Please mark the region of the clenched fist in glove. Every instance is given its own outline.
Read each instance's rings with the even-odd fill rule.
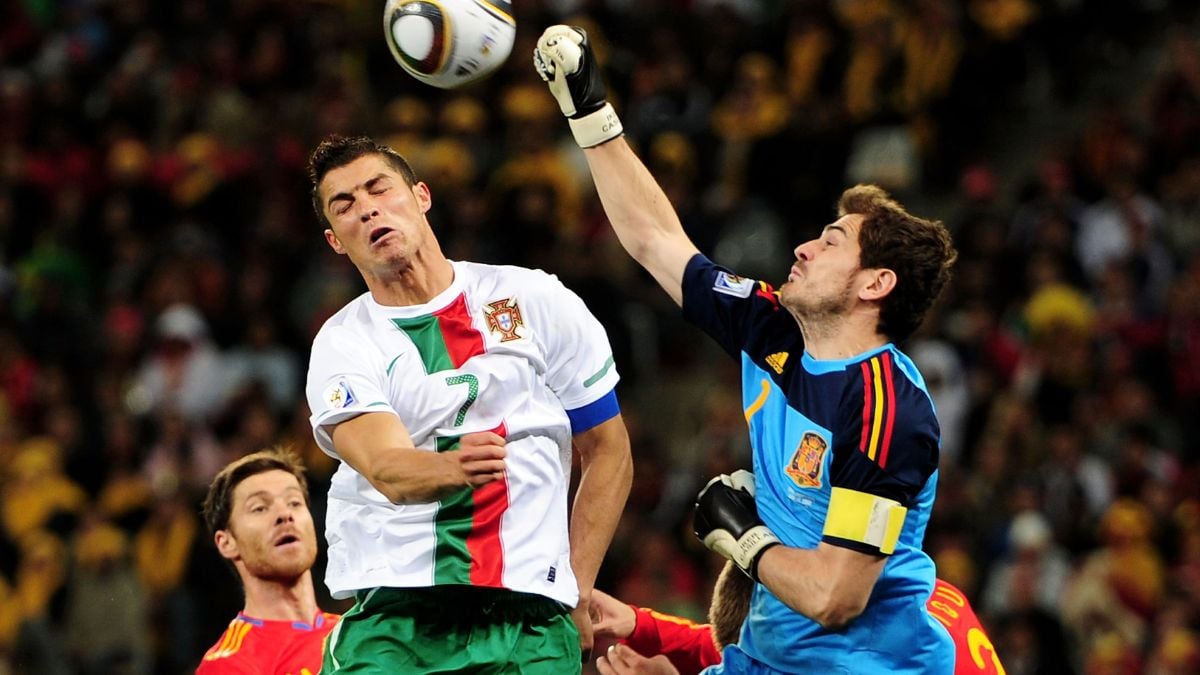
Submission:
[[[757,568],[759,559],[766,550],[781,543],[776,536],[759,518],[754,500],[754,478],[752,473],[740,469],[732,474],[723,474],[711,479],[698,495],[694,512],[694,527],[696,535],[709,548],[730,560],[752,579],[758,581]]]
[[[583,148],[594,147],[623,134],[621,122],[606,99],[607,94],[600,70],[585,31],[580,28],[556,25],[546,29],[538,41],[534,53],[534,65],[542,79],[546,81],[562,112],[568,118],[570,127],[577,142]]]

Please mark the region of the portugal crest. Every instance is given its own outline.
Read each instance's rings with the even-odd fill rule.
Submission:
[[[822,484],[823,461],[828,445],[827,441],[815,431],[808,431],[803,434],[801,441],[785,471],[799,487],[810,488],[819,488]]]
[[[518,305],[511,297],[493,302],[488,303],[484,309],[487,325],[490,332],[500,334],[500,343],[520,339],[521,336],[517,334],[517,330],[523,326],[523,319]]]

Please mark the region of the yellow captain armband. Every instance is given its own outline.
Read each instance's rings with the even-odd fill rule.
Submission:
[[[901,532],[908,509],[897,501],[846,488],[833,487],[823,533],[824,536],[864,545],[876,549],[882,554],[889,555],[893,553]]]

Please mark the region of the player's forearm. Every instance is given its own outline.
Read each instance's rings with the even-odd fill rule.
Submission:
[[[604,209],[621,243],[635,259],[642,261],[656,236],[682,233],[683,229],[667,197],[647,169],[632,151],[623,136],[583,151],[588,162]]]
[[[817,549],[805,549],[786,546],[775,546],[765,551],[758,564],[759,579],[773,594],[792,609],[831,630],[839,629],[854,620],[864,611],[875,581],[886,559],[868,556],[822,543]]]
[[[697,250],[688,238],[672,205],[659,185],[622,136],[600,145],[584,150],[602,205],[618,239],[629,254],[651,273],[677,303],[681,302],[680,284],[687,261]]]
[[[482,484],[498,477],[503,470],[503,440],[490,432],[467,434],[461,438],[462,447],[472,447],[469,457],[461,449],[445,452],[417,449],[398,415],[381,412],[363,414],[336,425],[330,433],[337,455],[394,504],[423,503],[434,502],[462,488]],[[480,453],[480,444],[493,447]]]
[[[393,448],[385,451],[387,456],[370,463],[359,472],[393,504],[405,504],[434,502],[470,485],[458,462],[446,454],[416,449]]]
[[[623,641],[640,654],[650,657],[659,654],[664,654],[681,673],[698,673],[706,667],[721,662],[721,656],[713,637],[713,627],[706,624],[700,625],[683,618],[658,613],[642,608],[636,608],[636,621],[634,631]]]
[[[615,445],[591,456],[583,455],[581,462],[581,477],[577,490],[570,521],[570,538],[572,566],[582,592],[588,593],[593,588],[598,571],[615,531],[632,485],[633,469],[628,440],[625,436],[623,446],[618,440]]]

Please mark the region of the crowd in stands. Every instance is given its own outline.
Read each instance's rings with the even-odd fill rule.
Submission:
[[[1200,11],[1191,0],[516,0],[518,41],[502,71],[467,89],[440,92],[406,76],[386,52],[378,3],[353,0],[0,0],[0,673],[189,673],[241,603],[237,582],[222,564],[198,519],[199,498],[219,466],[278,441],[291,442],[307,461],[317,518],[334,462],[314,447],[302,393],[311,337],[331,313],[363,290],[355,270],[328,250],[309,203],[306,154],[327,132],[368,133],[406,154],[433,194],[432,221],[451,258],[541,266],[581,295],[609,332],[623,378],[619,393],[632,437],[637,474],[628,507],[597,586],[630,602],[700,619],[721,561],[696,542],[688,523],[694,494],[713,474],[746,466],[749,458],[735,365],[692,328],[614,241],[567,127],[527,58],[542,27],[567,20],[589,30],[630,137],[670,196],[699,248],[742,274],[781,283],[796,245],[830,221],[840,189],[859,181],[879,182],[920,213],[948,223],[961,253],[952,286],[907,350],[922,369],[944,426],[939,495],[925,543],[943,577],[969,593],[1009,673],[1200,673],[1200,148]],[[1048,109],[1076,111],[1048,142],[1029,143],[1020,131]],[[1114,81],[1112,74],[1133,63],[1151,63],[1150,75]],[[322,594],[325,610],[346,609]]]

